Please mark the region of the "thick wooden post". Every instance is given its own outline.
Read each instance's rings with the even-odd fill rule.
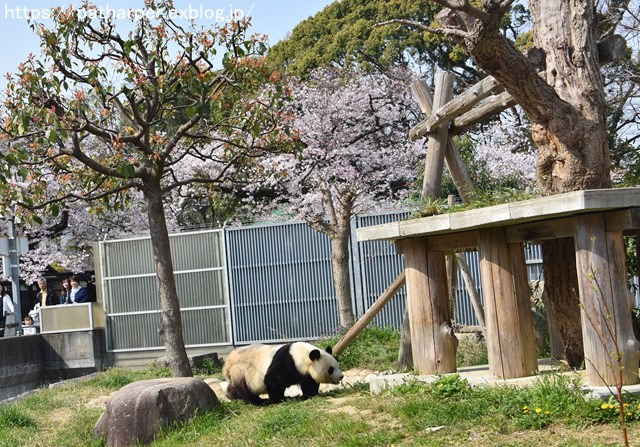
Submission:
[[[490,372],[497,378],[508,379],[533,375],[537,370],[537,356],[533,322],[523,248],[521,244],[507,244],[504,228],[489,228],[478,230],[478,246],[481,259],[480,267],[484,294],[486,326]]]
[[[441,181],[443,172],[445,152],[448,139],[448,122],[443,122],[429,137],[425,165],[424,180],[421,198],[424,202],[428,197],[439,198],[441,191]],[[438,72],[436,76],[433,108],[437,110],[449,101],[453,95],[453,83],[454,77],[452,73],[448,72]]]
[[[445,257],[444,252],[428,252],[427,238],[413,238],[402,241],[405,263],[408,311],[410,322],[413,362],[418,372],[422,374],[439,374],[456,372],[456,351],[458,342],[453,332],[448,304]]]
[[[631,385],[639,383],[638,368],[640,353],[633,329],[631,317],[632,300],[627,284],[627,278],[625,262],[625,252],[622,231],[606,232],[604,214],[590,214],[577,217],[575,231],[576,260],[581,309],[587,384],[591,386],[602,386]]]
[[[460,196],[464,203],[468,203],[469,197],[475,190],[467,169],[458,150],[450,137],[448,137],[445,152],[445,162]],[[427,117],[431,115],[433,106],[433,102],[426,81],[422,80],[411,84],[412,92],[422,111]]]

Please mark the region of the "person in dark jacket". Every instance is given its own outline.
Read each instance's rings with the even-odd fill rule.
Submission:
[[[47,281],[44,277],[37,280],[40,290],[37,295],[37,300],[41,307],[61,304],[57,293],[51,289],[47,287]]]
[[[87,289],[80,286],[79,281],[77,276],[74,275],[69,278],[71,289],[66,304],[83,303],[88,301],[88,296]]]
[[[70,282],[68,278],[64,278],[62,281],[59,297],[60,303],[63,304],[68,303],[70,298],[71,288]]]

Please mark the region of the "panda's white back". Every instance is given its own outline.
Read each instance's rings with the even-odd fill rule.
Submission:
[[[233,376],[237,374],[243,376],[249,388],[256,394],[263,394],[267,392],[264,380],[268,369],[276,352],[281,346],[275,346],[260,344],[255,344],[235,349],[229,357],[234,362],[230,374]],[[233,360],[230,356],[233,355]]]

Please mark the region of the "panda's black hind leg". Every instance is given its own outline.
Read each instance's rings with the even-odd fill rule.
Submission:
[[[270,403],[280,403],[284,398],[286,386],[279,381],[274,379],[267,376],[265,379],[265,385],[266,385]]]
[[[268,404],[268,401],[261,398],[250,390],[247,385],[245,380],[240,381],[242,382],[236,383],[229,382],[226,394],[229,399],[236,400],[241,400],[246,403],[249,403],[255,405],[264,405]]]

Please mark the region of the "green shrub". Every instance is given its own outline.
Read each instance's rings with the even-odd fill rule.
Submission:
[[[343,371],[356,367],[367,368],[378,371],[393,370],[396,366],[401,335],[399,331],[393,328],[376,326],[369,326],[361,331],[355,339],[345,349],[337,358]],[[340,335],[318,341],[319,347],[333,346],[341,339]]]
[[[193,371],[194,374],[200,374],[209,376],[222,374],[223,362],[210,357],[205,357],[195,363]]]
[[[456,354],[456,363],[458,367],[484,365],[488,364],[488,354],[486,341],[481,337],[474,334],[459,334],[457,337],[459,342]]]
[[[6,428],[10,427],[29,428],[35,428],[37,423],[21,409],[13,405],[0,405],[0,427]]]
[[[103,372],[90,381],[95,386],[115,390],[122,388],[122,387],[139,380],[151,379],[165,377],[171,377],[171,373],[168,367],[156,365],[155,364],[144,370],[133,370],[119,367],[111,368]]]
[[[443,398],[466,397],[471,390],[471,386],[467,380],[462,378],[457,374],[452,374],[448,375],[443,375],[431,385],[432,395],[437,398]]]

